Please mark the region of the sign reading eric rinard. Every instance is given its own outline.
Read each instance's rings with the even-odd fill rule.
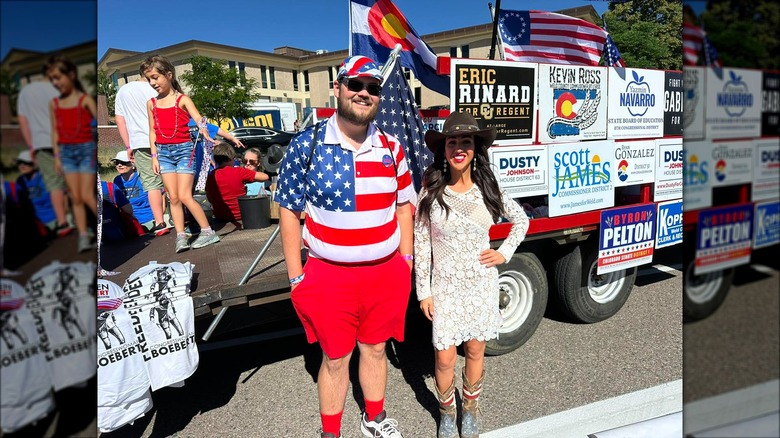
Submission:
[[[452,77],[450,95],[451,111],[468,112],[476,119],[481,128],[496,127],[497,134],[495,144],[502,145],[531,144],[536,137],[536,122],[537,64],[508,61],[478,60],[453,60],[451,64],[451,73]]]

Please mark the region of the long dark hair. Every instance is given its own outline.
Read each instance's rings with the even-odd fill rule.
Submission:
[[[181,94],[185,94],[176,77],[176,73],[174,65],[165,57],[161,55],[154,55],[145,59],[139,68],[139,70],[141,77],[145,77],[146,70],[157,69],[162,75],[166,75],[170,72],[172,74],[171,83],[172,88]]]
[[[43,68],[44,76],[48,77],[48,73],[52,70],[57,69],[64,75],[69,76],[72,72],[74,76],[73,81],[75,88],[83,93],[86,93],[85,89],[81,83],[78,76],[78,69],[74,62],[62,55],[54,55],[49,58]]]
[[[506,213],[498,183],[492,170],[487,149],[482,143],[481,137],[474,137],[474,158],[471,162],[471,177],[481,192],[486,206],[495,223]],[[425,224],[429,223],[431,210],[434,200],[444,209],[447,218],[451,209],[444,200],[444,191],[449,182],[449,170],[445,166],[446,160],[444,154],[445,147],[443,143],[435,152],[433,161],[423,174],[423,186],[427,192],[419,203],[418,212]]]

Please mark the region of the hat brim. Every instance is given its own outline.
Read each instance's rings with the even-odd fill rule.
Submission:
[[[428,149],[435,153],[444,143],[447,137],[450,137],[462,135],[472,135],[481,139],[483,147],[491,147],[496,137],[496,130],[493,128],[486,128],[475,131],[456,131],[451,133],[445,134],[439,131],[433,130],[428,130],[425,134],[424,140]]]

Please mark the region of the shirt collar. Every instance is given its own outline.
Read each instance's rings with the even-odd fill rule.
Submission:
[[[364,152],[373,147],[382,147],[381,141],[379,140],[376,127],[373,122],[369,124],[366,139],[361,146],[359,150],[355,150],[351,144],[344,139],[336,121],[337,115],[335,114],[329,118],[325,128],[324,144],[338,144],[344,149],[354,152]]]

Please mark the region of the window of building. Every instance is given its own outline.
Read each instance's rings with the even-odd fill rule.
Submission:
[[[123,79],[125,84],[129,83],[128,82],[128,80],[127,73],[123,73]]]
[[[297,70],[293,70],[293,91],[297,91],[299,90],[298,81],[298,72]]]
[[[234,61],[228,61],[229,69],[234,70],[236,66],[236,62]]]
[[[240,82],[242,86],[246,86],[246,71],[245,69],[246,65],[243,61],[238,63]]]
[[[309,74],[308,70],[307,70],[303,72],[304,76],[304,90],[305,92],[309,92],[310,91]]]
[[[271,66],[270,68],[269,66],[269,82],[270,80],[269,87],[271,89],[276,89],[275,74],[275,68]]]
[[[328,70],[328,75],[329,85],[333,83],[334,79],[334,68],[332,67],[331,66]]]
[[[261,88],[268,88],[268,80],[266,72],[266,66],[262,66],[260,67],[261,71]]]
[[[457,47],[450,47],[449,49],[450,57],[457,57]]]
[[[414,94],[415,101],[418,106],[418,107],[422,107],[421,100],[421,87],[415,87]]]
[[[114,87],[114,89],[118,89],[118,73],[116,72],[114,72],[111,76],[112,83]]]
[[[468,45],[464,45],[462,46],[461,47],[461,57],[464,58],[469,58],[469,47]]]

